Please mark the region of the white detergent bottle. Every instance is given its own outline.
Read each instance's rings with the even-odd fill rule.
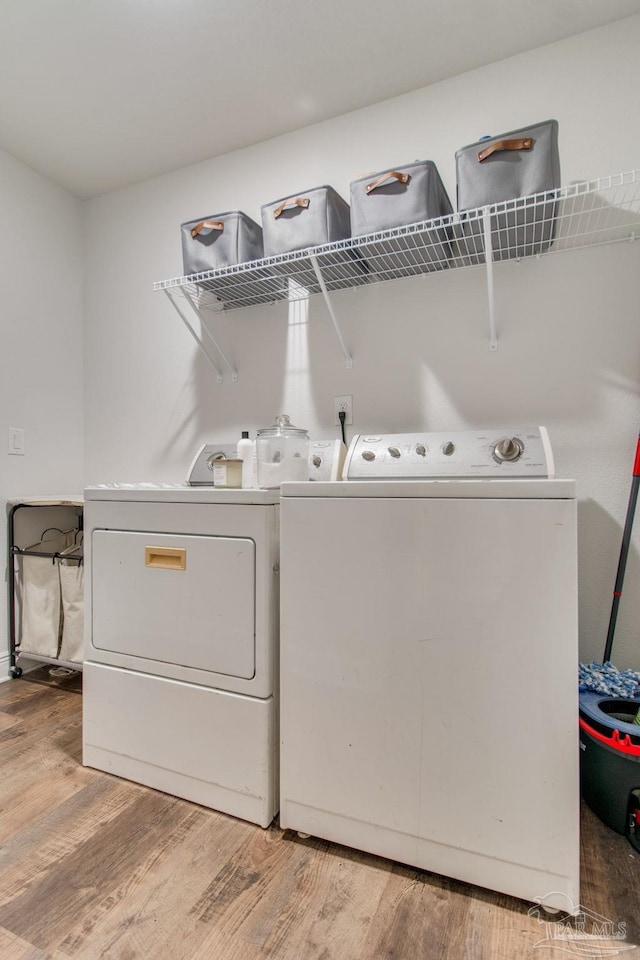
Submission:
[[[249,440],[249,431],[242,431],[241,438],[238,442],[237,447],[237,458],[243,461],[242,470],[242,488],[245,489],[255,487],[255,441]]]

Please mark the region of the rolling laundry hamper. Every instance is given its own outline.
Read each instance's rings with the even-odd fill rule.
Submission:
[[[579,704],[581,792],[586,802],[602,821],[618,833],[626,835],[634,848],[640,852],[640,726],[632,721],[640,708],[640,699],[619,698],[588,691],[580,693]]]
[[[45,497],[32,499],[9,499],[7,503],[8,527],[8,552],[7,575],[9,641],[9,674],[13,679],[23,675],[22,658],[30,670],[36,661],[73,671],[82,669],[84,620],[83,583],[83,497]]]

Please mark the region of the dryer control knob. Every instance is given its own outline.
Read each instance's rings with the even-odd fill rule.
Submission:
[[[314,467],[319,468],[322,464],[322,458],[318,454],[314,454],[312,458],[312,463]]]
[[[362,452],[362,458],[367,461],[371,461],[375,460],[376,456],[375,452],[370,450],[366,450]]]
[[[511,462],[516,461],[522,456],[523,450],[523,446],[521,442],[518,438],[503,438],[495,444],[493,451],[493,456],[495,460],[501,463],[506,461]]]
[[[399,449],[394,446],[388,447],[388,451],[392,458],[400,458],[401,454]]]
[[[421,443],[417,443],[415,448],[416,454],[422,457],[426,457],[427,449],[425,445]]]
[[[442,447],[442,451],[445,456],[450,456],[454,453],[455,447],[454,443],[450,441],[446,441]]]

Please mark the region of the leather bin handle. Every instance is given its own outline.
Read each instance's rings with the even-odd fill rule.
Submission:
[[[284,201],[275,208],[273,212],[274,218],[278,219],[286,208],[297,206],[304,209],[308,208],[310,204],[310,199],[306,197],[296,197],[294,198],[290,198]]]
[[[482,162],[494,153],[505,150],[531,150],[533,143],[533,138],[524,138],[508,140],[503,140],[497,141],[491,144],[477,154],[477,158],[478,162]]]
[[[366,194],[369,195],[378,187],[390,179],[394,179],[401,184],[406,184],[411,180],[411,176],[409,174],[393,170],[385,173],[375,179],[366,185]]]
[[[192,227],[191,232],[191,237],[196,238],[204,228],[208,228],[220,231],[224,231],[224,224],[222,221],[212,220],[205,220]]]

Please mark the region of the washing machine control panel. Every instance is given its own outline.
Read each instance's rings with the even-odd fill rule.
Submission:
[[[457,478],[554,478],[553,457],[546,428],[540,427],[512,427],[473,431],[454,431],[437,433],[363,434],[355,436],[351,442],[344,465],[343,480]]]

